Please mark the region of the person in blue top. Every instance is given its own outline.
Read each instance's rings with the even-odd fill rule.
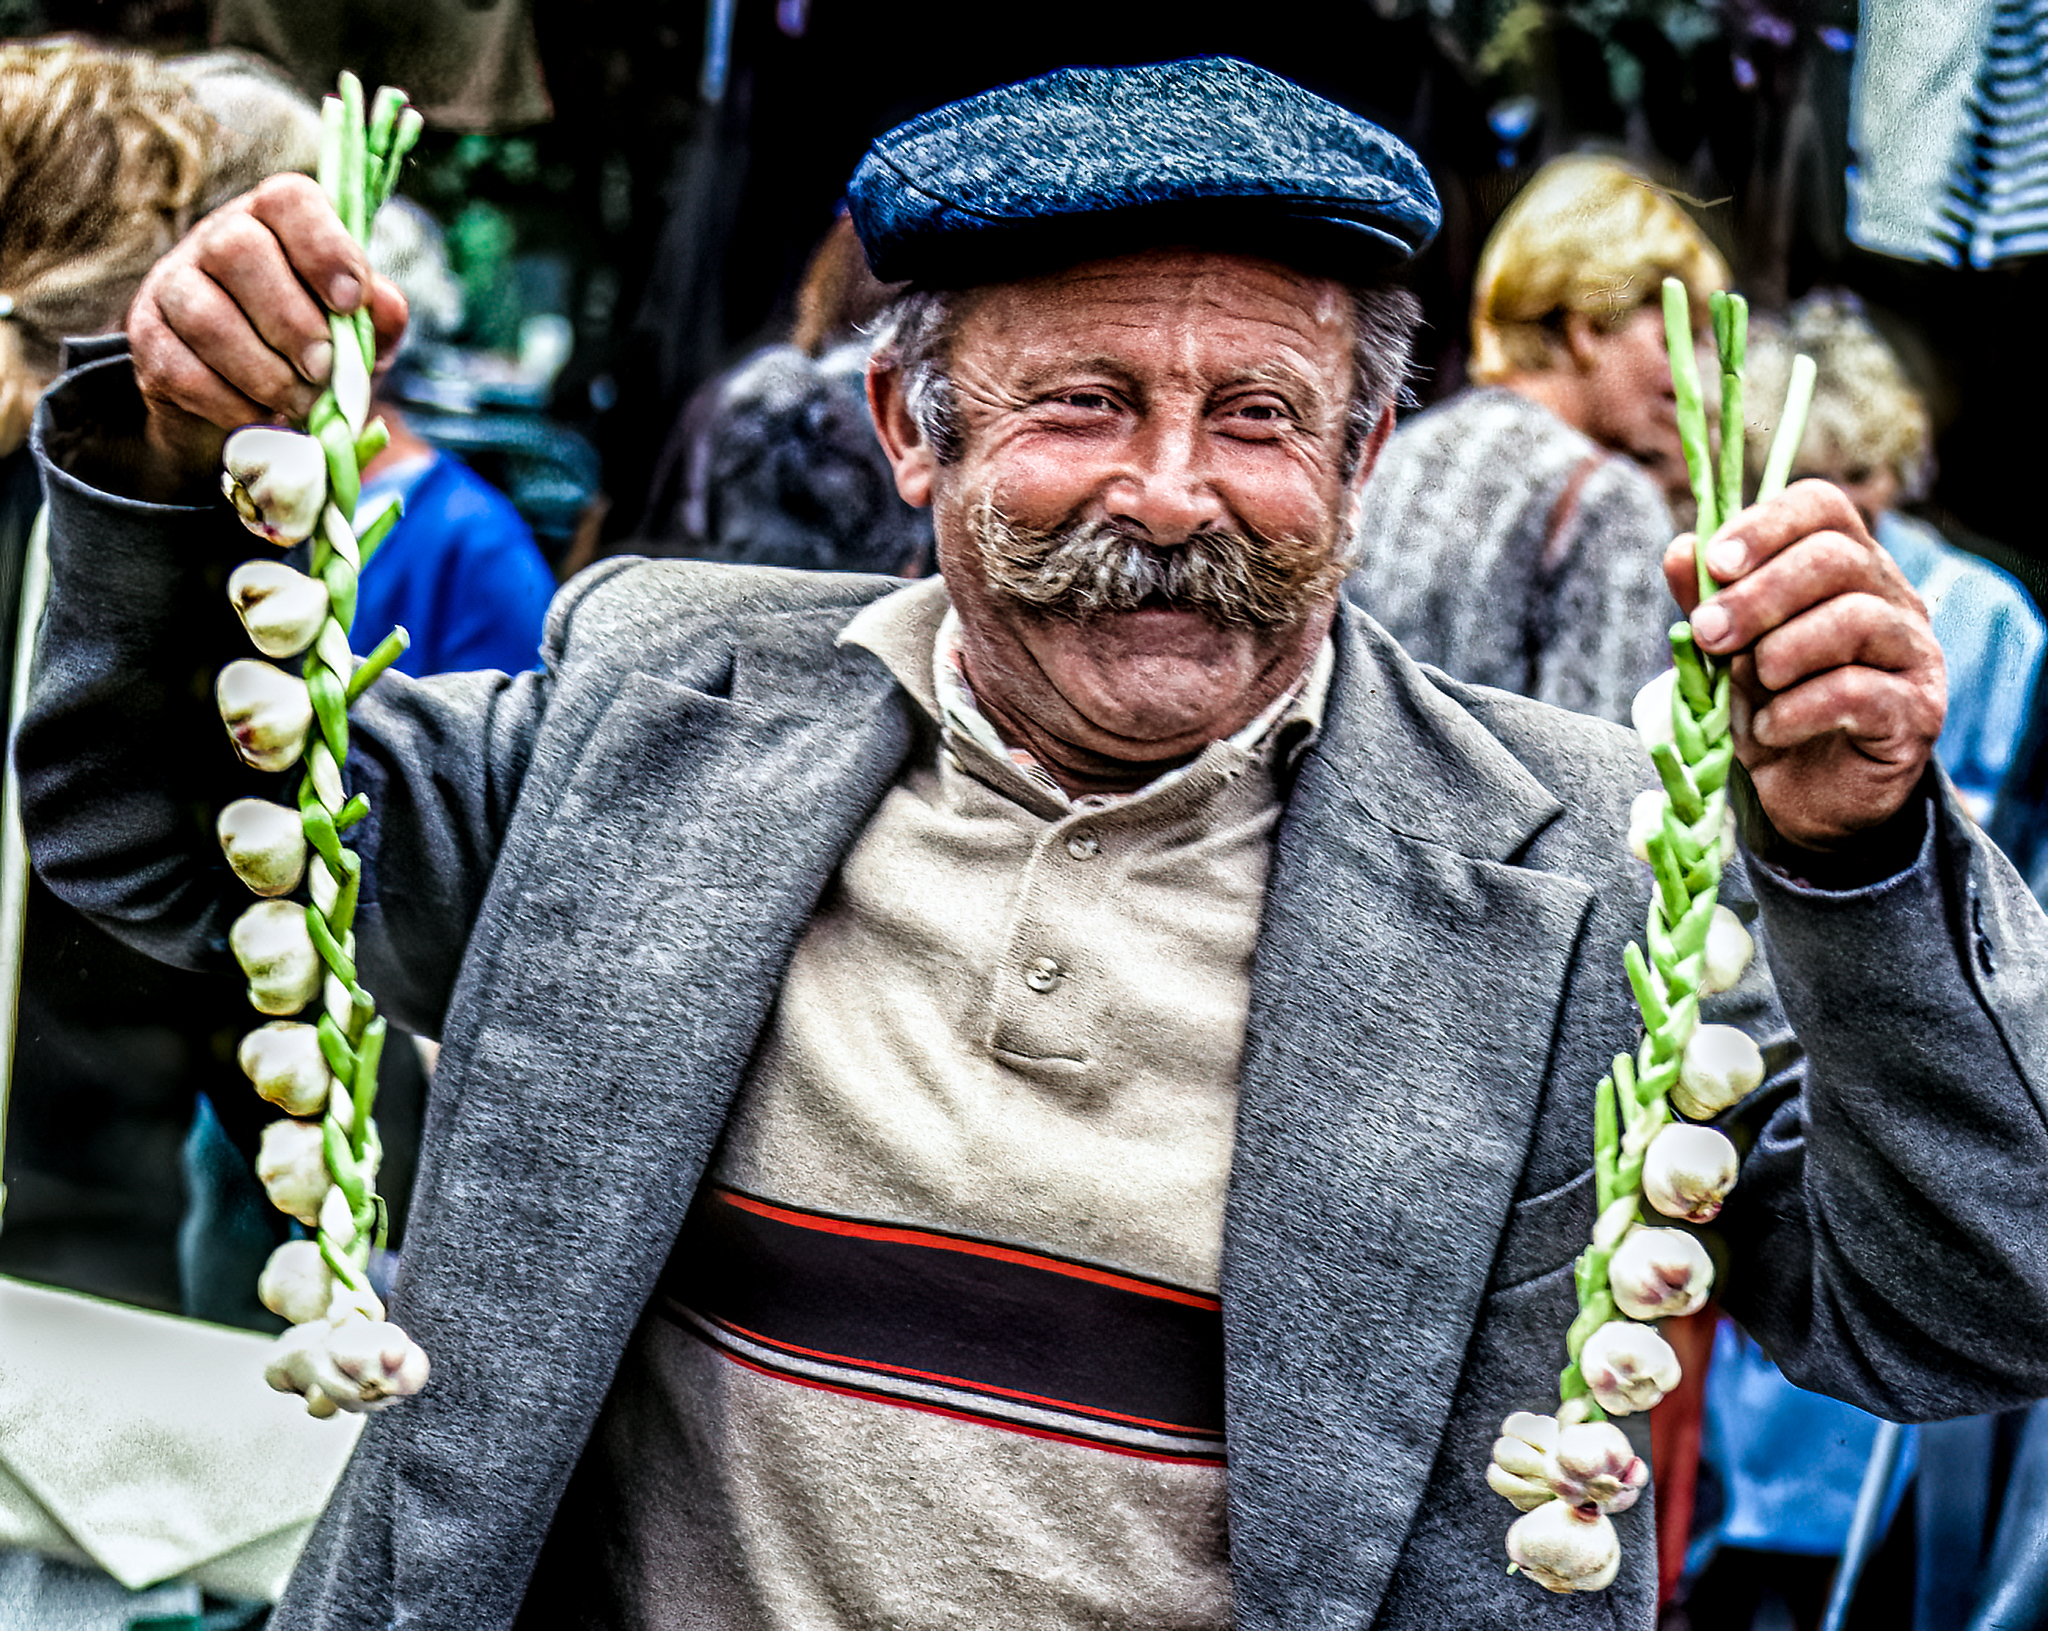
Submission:
[[[1784,324],[1758,322],[1751,334],[1748,374],[1755,403],[1781,402],[1792,355],[1808,354],[1819,369],[1814,403],[1795,467],[1797,474],[1819,476],[1844,489],[1926,604],[1949,671],[1950,709],[1936,752],[1942,766],[1979,820],[1987,816],[2026,722],[2026,706],[2048,645],[2048,625],[2021,584],[2001,568],[1946,541],[1934,527],[1896,508],[1924,495],[1932,475],[1931,428],[1927,410],[1893,352],[1850,293],[1822,289],[1796,303]],[[1749,454],[1760,474],[1768,427],[1752,424]]]
[[[458,459],[418,438],[395,403],[380,394],[373,407],[390,428],[391,442],[366,470],[362,500],[371,506],[393,492],[404,498],[404,515],[363,572],[351,644],[365,655],[396,626],[406,627],[412,642],[395,666],[412,676],[490,668],[513,673],[536,666],[546,610],[557,584],[527,524],[507,498]],[[449,267],[441,230],[425,210],[400,197],[379,213],[370,249],[375,266],[405,293],[413,318],[406,345],[452,334],[462,320],[462,292]]]
[[[392,441],[371,467],[363,492],[370,503],[393,491],[404,497],[404,515],[363,572],[351,644],[365,655],[395,626],[406,627],[412,642],[394,666],[414,676],[485,669],[516,672],[536,666],[544,618],[556,584],[527,524],[507,498],[457,458],[418,439],[388,401],[376,405],[392,428]]]
[[[1750,332],[1747,381],[1754,404],[1782,402],[1792,356],[1804,353],[1818,366],[1815,399],[1794,470],[1841,486],[1924,601],[1946,663],[1951,706],[1935,754],[1972,813],[1985,820],[2022,735],[2048,640],[2048,625],[2019,581],[1895,506],[1924,494],[1932,467],[1930,416],[1899,361],[1851,293],[1823,290],[1797,301],[1783,322],[1757,318]],[[1694,1582],[1687,1604],[1694,1626],[1729,1631],[1764,1624],[1774,1595],[1799,1631],[1819,1625],[1878,1431],[1878,1420],[1851,1406],[1792,1386],[1748,1334],[1723,1320],[1707,1375],[1701,1461],[1720,1488],[1719,1516],[1693,1548],[1696,1565],[1719,1553],[1719,1564]],[[1993,1595],[1985,1558],[1998,1506],[1990,1480],[1988,1417],[1909,1430],[1883,1496],[1886,1523],[1916,1476],[1916,1597],[1909,1620],[1915,1631],[1962,1631],[1975,1603]],[[1751,422],[1751,480],[1759,476],[1773,425]],[[1960,1508],[1977,1508],[1977,1540],[1960,1539],[1955,1520]]]

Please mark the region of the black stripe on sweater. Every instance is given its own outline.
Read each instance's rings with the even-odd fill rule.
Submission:
[[[658,1288],[656,1308],[742,1364],[794,1382],[1161,1460],[1221,1462],[1223,1429],[1221,1309],[1212,1295],[1000,1242],[799,1208],[707,1184],[699,1192]]]

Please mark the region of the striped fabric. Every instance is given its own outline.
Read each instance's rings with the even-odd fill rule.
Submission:
[[[2005,259],[2048,252],[2048,0],[1996,0],[1992,22],[1966,112],[1965,142],[1955,161],[1934,232],[1952,260],[1983,269]]]
[[[693,1207],[653,1303],[657,1310],[740,1366],[796,1384],[1147,1460],[1218,1466],[1224,1462],[1220,1303],[1211,1295],[1005,1243],[813,1211],[706,1184]]]

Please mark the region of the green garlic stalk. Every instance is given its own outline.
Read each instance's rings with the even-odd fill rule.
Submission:
[[[1685,1229],[1645,1225],[1646,1211],[1691,1223],[1711,1221],[1737,1178],[1736,1151],[1720,1131],[1700,1125],[1758,1087],[1764,1066],[1755,1042],[1735,1027],[1700,1023],[1701,1000],[1738,982],[1754,951],[1748,932],[1718,897],[1722,869],[1735,844],[1726,784],[1733,769],[1729,673],[1695,645],[1688,621],[1668,633],[1675,663],[1638,695],[1633,715],[1660,782],[1637,800],[1630,822],[1630,849],[1650,867],[1653,883],[1643,942],[1627,945],[1623,964],[1644,1025],[1637,1051],[1618,1055],[1594,1092],[1596,1219],[1591,1242],[1574,1267],[1579,1312],[1569,1327],[1556,1417],[1519,1413],[1507,1419],[1488,1469],[1488,1483],[1523,1512],[1506,1537],[1512,1565],[1558,1593],[1604,1589],[1618,1571],[1620,1550],[1609,1516],[1633,1504],[1649,1473],[1607,1417],[1652,1408],[1681,1380],[1676,1355],[1649,1321],[1693,1313],[1707,1301],[1714,1271],[1703,1245]],[[1706,542],[1742,506],[1743,430],[1742,372],[1747,335],[1747,302],[1717,291],[1709,300],[1721,371],[1720,457],[1712,459],[1685,287],[1667,278],[1663,302],[1680,431],[1698,511],[1695,560],[1702,600],[1716,590],[1703,558]],[[1780,426],[1760,500],[1779,490],[1803,431],[1813,367],[1803,357]]]
[[[275,1388],[300,1393],[315,1416],[377,1408],[425,1384],[427,1356],[385,1317],[367,1272],[385,1217],[374,1183],[381,1153],[372,1113],[386,1026],[358,975],[354,932],[362,863],[341,836],[368,813],[368,802],[344,788],[349,705],[407,646],[398,629],[359,664],[348,643],[360,572],[400,513],[395,501],[368,517],[357,514],[362,468],[386,443],[385,426],[368,418],[376,341],[367,310],[329,317],[334,368],[302,431],[253,426],[234,433],[225,445],[223,487],[248,529],[283,547],[311,541],[306,573],[274,560],[247,561],[229,579],[229,597],[263,658],[301,658],[298,673],[257,658],[228,664],[215,687],[221,713],[240,756],[257,770],[301,767],[293,809],[261,799],[239,799],[222,812],[217,832],[232,870],[261,899],[234,924],[229,942],[248,979],[252,1007],[275,1018],[243,1039],[238,1058],[260,1094],[294,1117],[266,1128],[257,1170],[273,1202],[316,1232],[275,1252],[258,1285],[264,1303],[292,1323],[265,1373]],[[366,248],[374,214],[390,194],[423,123],[400,90],[382,88],[365,111],[361,83],[347,71],[323,107],[319,181],[346,230]],[[290,1018],[319,1000],[317,1022]],[[304,884],[307,900],[287,899]]]

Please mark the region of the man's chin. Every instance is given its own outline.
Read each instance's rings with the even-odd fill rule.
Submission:
[[[1030,644],[1040,669],[1070,706],[1098,727],[1130,743],[1188,746],[1229,734],[1256,710],[1260,683],[1275,655],[1271,644],[1240,628],[1226,627],[1202,612],[1164,607],[1147,607],[1038,628]]]

